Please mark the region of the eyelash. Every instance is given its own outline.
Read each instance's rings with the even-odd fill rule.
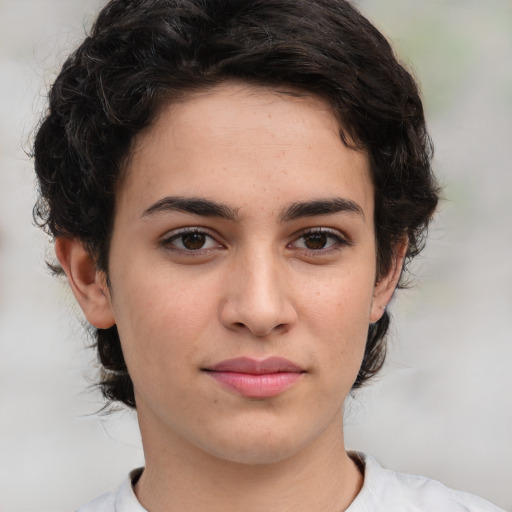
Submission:
[[[198,256],[203,255],[207,252],[221,248],[223,245],[216,241],[215,237],[206,231],[204,228],[193,227],[191,228],[184,228],[176,232],[162,240],[159,245],[168,249],[169,250],[190,256]],[[193,249],[173,247],[173,243],[181,239],[181,243],[183,244],[183,237],[194,234],[203,235],[206,240],[211,240],[215,242],[216,247],[207,248],[205,249],[201,247],[197,249]]]
[[[305,247],[301,248],[307,255],[319,256],[328,254],[334,251],[337,251],[344,247],[352,244],[338,232],[327,228],[312,228],[314,229],[309,229],[302,232],[288,246],[295,244],[298,240],[304,239],[308,236],[317,235],[325,235],[327,239],[331,239],[333,242],[329,247],[316,249],[312,249]]]
[[[223,248],[223,245],[217,242],[216,238],[203,228],[195,227],[184,228],[176,232],[162,240],[159,245],[171,251],[190,256],[199,256],[207,254],[215,250]],[[334,251],[338,251],[344,246],[351,245],[350,242],[336,231],[326,228],[316,228],[303,231],[296,235],[293,241],[287,244],[287,248],[292,248],[299,241],[304,239],[308,236],[320,235],[325,236],[327,240],[331,239],[332,243],[328,247],[324,248],[313,249],[305,247],[295,248],[302,251],[308,255],[318,256],[328,254]],[[209,240],[214,241],[216,246],[212,247],[192,249],[184,247],[176,247],[172,245],[180,239],[183,246],[183,237],[194,234],[203,235],[206,241]]]

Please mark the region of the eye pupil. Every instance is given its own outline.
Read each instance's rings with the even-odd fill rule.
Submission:
[[[306,236],[304,241],[305,245],[308,249],[321,249],[325,247],[327,243],[327,239],[328,235],[324,233],[313,233]]]
[[[185,247],[190,250],[196,250],[201,249],[204,245],[206,241],[206,235],[202,233],[188,233],[183,235],[182,236],[182,242]]]

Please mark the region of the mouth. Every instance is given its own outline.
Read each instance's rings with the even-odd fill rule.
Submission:
[[[271,357],[261,361],[249,358],[237,358],[223,361],[211,367],[202,370],[227,390],[249,398],[269,398],[279,395],[291,387],[302,378],[306,371],[302,368],[288,360],[278,357]]]

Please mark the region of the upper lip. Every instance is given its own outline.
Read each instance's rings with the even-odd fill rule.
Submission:
[[[282,372],[299,373],[303,373],[304,371],[301,367],[290,361],[284,358],[274,356],[262,360],[258,360],[246,357],[237,358],[225,360],[211,367],[205,369],[209,371],[224,372],[232,372],[252,374],[258,375]]]

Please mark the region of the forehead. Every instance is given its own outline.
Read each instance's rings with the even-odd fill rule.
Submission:
[[[277,203],[292,200],[307,200],[314,196],[327,197],[342,193],[351,195],[366,210],[373,208],[373,195],[368,157],[365,153],[348,148],[341,139],[339,122],[328,103],[320,98],[291,89],[276,89],[239,83],[228,83],[191,94],[181,101],[166,105],[161,110],[153,125],[136,138],[120,192],[120,203],[124,196],[139,203],[141,208],[165,195],[201,196],[247,208],[271,199]]]

